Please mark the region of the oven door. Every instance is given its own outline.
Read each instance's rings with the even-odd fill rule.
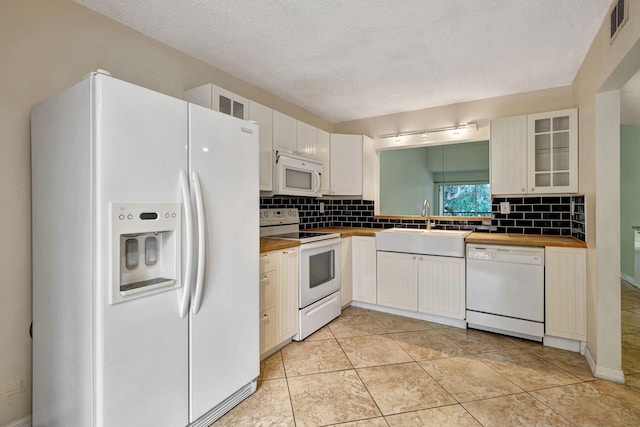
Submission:
[[[341,289],[341,239],[337,238],[316,242],[302,244],[300,247],[300,255],[299,282],[300,286],[299,299],[299,308],[303,308]]]

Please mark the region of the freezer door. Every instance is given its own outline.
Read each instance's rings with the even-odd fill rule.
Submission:
[[[204,275],[201,303],[199,307],[192,307],[190,314],[190,422],[194,421],[258,376],[259,372],[259,326],[258,285],[259,233],[258,126],[196,105],[189,105],[190,162],[192,179],[194,172],[198,174],[202,189],[202,199],[206,216],[204,233],[206,237]]]
[[[92,88],[95,141],[94,165],[97,259],[95,278],[97,284],[95,345],[96,349],[96,426],[186,426],[188,419],[188,320],[179,316],[179,298],[184,286],[115,303],[111,300],[113,265],[111,241],[111,204],[176,203],[180,201],[178,176],[181,169],[187,169],[187,102],[102,75],[95,75]]]

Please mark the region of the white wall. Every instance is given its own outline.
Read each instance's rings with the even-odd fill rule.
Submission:
[[[0,237],[0,339],[0,426],[31,413],[31,340],[29,333],[31,318],[31,275],[30,132],[30,107],[80,80],[87,72],[100,68],[108,70],[116,77],[181,98],[184,90],[207,82],[211,82],[330,132],[332,124],[287,102],[168,47],[68,0],[3,0],[0,4]],[[22,379],[25,389],[8,399],[4,395],[3,386]]]

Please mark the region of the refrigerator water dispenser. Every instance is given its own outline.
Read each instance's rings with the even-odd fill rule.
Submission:
[[[180,251],[181,207],[179,203],[129,204],[111,203],[112,258],[111,303],[116,303],[143,296],[176,288],[181,287],[180,274],[181,256]]]

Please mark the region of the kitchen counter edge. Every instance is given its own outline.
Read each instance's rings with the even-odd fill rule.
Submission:
[[[300,242],[296,241],[281,239],[273,238],[269,238],[262,237],[260,240],[260,254],[273,251],[286,249],[300,246]]]
[[[534,235],[530,234],[494,233],[483,232],[474,232],[465,238],[465,243],[496,244],[545,247],[546,246],[582,248],[587,248],[586,243],[573,237],[567,236]],[[312,229],[312,231],[340,233],[341,237],[361,236],[370,237],[375,237],[375,233],[384,230],[380,228],[358,228],[336,227]]]

